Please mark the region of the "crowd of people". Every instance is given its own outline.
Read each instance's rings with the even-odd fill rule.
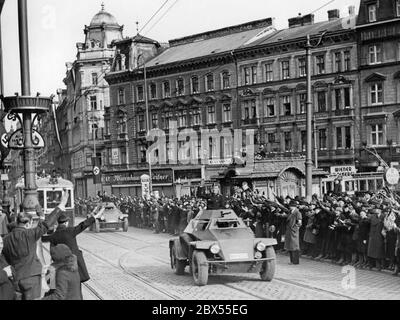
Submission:
[[[394,275],[398,275],[400,266],[400,200],[398,195],[386,188],[374,193],[366,193],[361,196],[351,195],[339,192],[332,192],[319,199],[315,194],[309,204],[303,197],[283,198],[276,196],[274,202],[257,192],[236,188],[234,194],[228,197],[216,194],[198,194],[194,197],[186,196],[179,199],[166,197],[145,199],[126,195],[99,197],[88,200],[77,199],[76,205],[81,214],[91,210],[99,201],[112,201],[124,213],[129,215],[129,223],[132,227],[153,229],[155,233],[163,232],[173,235],[181,234],[189,222],[203,208],[232,208],[252,229],[257,237],[274,237],[278,243],[275,250],[290,253],[291,264],[299,264],[299,255],[317,260],[327,260],[342,265],[352,265],[356,267],[392,271]]]
[[[317,260],[327,260],[342,265],[352,265],[356,267],[391,271],[398,276],[400,268],[400,197],[386,187],[375,193],[367,193],[361,196],[351,195],[339,192],[332,192],[319,199],[315,194],[310,202],[299,196],[293,198],[276,196],[273,201],[256,191],[244,190],[237,187],[229,197],[200,188],[195,196],[184,196],[179,199],[165,196],[148,198],[110,195],[103,194],[90,199],[77,199],[75,203],[76,214],[88,218],[76,226],[69,226],[68,218],[64,213],[69,194],[64,191],[61,202],[47,218],[37,206],[38,223],[34,226],[32,216],[23,212],[14,217],[14,221],[7,223],[9,217],[0,210],[0,300],[14,299],[18,296],[25,300],[43,299],[48,300],[82,300],[81,284],[90,278],[76,240],[76,236],[90,226],[103,214],[104,208],[101,203],[112,202],[124,213],[128,215],[129,223],[132,227],[152,229],[156,233],[164,232],[173,235],[181,235],[189,222],[203,209],[211,209],[232,208],[253,231],[256,237],[271,237],[277,239],[276,250],[289,253],[291,265],[299,264],[299,256],[305,256]],[[40,238],[44,242],[50,242],[53,276],[53,283],[43,297],[43,267],[37,256],[37,242]]]

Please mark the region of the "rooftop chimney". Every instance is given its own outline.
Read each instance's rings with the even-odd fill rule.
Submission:
[[[355,14],[355,6],[349,6],[348,9],[349,10],[349,14],[350,16],[354,16]]]
[[[289,24],[289,28],[292,28],[301,26],[310,25],[314,23],[314,15],[312,14],[310,14],[303,16],[299,13],[299,16],[297,17],[292,18],[288,19]]]
[[[332,9],[334,10],[329,10],[328,13],[328,17],[329,21],[335,20],[340,18],[340,11],[337,9]]]

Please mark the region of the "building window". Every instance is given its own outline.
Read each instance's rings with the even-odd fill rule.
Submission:
[[[251,68],[252,76],[252,84],[256,84],[257,82],[257,68],[256,66],[252,66]]]
[[[317,56],[316,57],[316,62],[317,70],[317,74],[324,74],[325,72],[325,56],[323,55],[319,55]]]
[[[143,86],[137,86],[137,97],[138,101],[144,101],[144,90]]]
[[[119,126],[119,134],[126,134],[127,132],[127,122],[126,117],[122,116],[120,117]]]
[[[214,78],[213,74],[210,74],[206,76],[206,91],[214,91]]]
[[[374,64],[381,63],[382,61],[381,46],[379,45],[373,45],[369,46],[369,64]]]
[[[97,96],[90,96],[90,104],[91,110],[97,110]]]
[[[147,162],[147,150],[145,146],[141,146],[140,149],[140,159],[141,163],[143,163]]]
[[[232,120],[231,105],[229,104],[225,104],[223,105],[224,115],[224,122],[231,122]]]
[[[201,113],[199,109],[198,109],[193,112],[193,125],[201,125]]]
[[[146,130],[145,117],[144,115],[140,115],[139,114],[138,119],[139,132],[142,132]]]
[[[379,146],[383,145],[383,124],[376,124],[371,126],[371,144],[374,146]]]
[[[336,130],[336,146],[338,149],[342,149],[344,148],[349,149],[352,147],[351,132],[351,127],[349,126],[345,126],[347,127],[337,127]]]
[[[152,129],[157,129],[158,127],[158,115],[157,113],[153,113],[152,116]]]
[[[285,116],[290,116],[291,114],[291,97],[288,95],[282,97],[282,110],[281,114]]]
[[[181,96],[184,95],[184,80],[181,78],[176,81],[176,92],[177,96]]]
[[[290,152],[292,148],[292,141],[291,132],[284,132],[284,138],[285,150],[286,152]]]
[[[271,62],[272,63],[268,63],[265,65],[265,69],[266,81],[267,82],[273,81],[273,63]]]
[[[302,58],[299,58],[298,61],[299,73],[299,77],[305,77],[306,75],[306,60],[303,56]]]
[[[368,18],[369,22],[375,22],[377,20],[376,9],[377,9],[376,4],[372,4],[368,6]]]
[[[275,143],[276,139],[275,140],[275,136],[276,138],[275,133],[268,133],[267,138],[268,138],[268,142],[271,143]]]
[[[230,87],[230,76],[229,72],[223,72],[222,75],[222,89],[229,89]]]
[[[337,127],[336,130],[336,146],[339,150],[339,148],[343,148],[342,132],[342,128],[341,127]]]
[[[342,72],[342,53],[340,52],[336,52],[334,55],[335,71],[336,72]]]
[[[187,125],[187,117],[186,112],[182,111],[179,115],[178,119],[178,123],[179,127],[186,127]]]
[[[164,98],[170,98],[171,96],[170,84],[169,81],[165,81],[163,84],[163,94]]]
[[[396,14],[398,18],[400,15],[400,0],[396,0]]]
[[[322,150],[326,150],[327,148],[327,130],[325,129],[319,129],[319,149]]]
[[[197,76],[195,76],[191,78],[191,90],[192,94],[195,94],[199,93],[199,80]]]
[[[307,95],[306,93],[302,93],[298,95],[299,101],[299,113],[301,114],[305,114],[306,112],[306,105]]]
[[[290,72],[289,61],[282,61],[281,63],[282,75],[282,79],[289,79],[290,77]]]
[[[370,95],[371,103],[372,105],[377,104],[382,104],[383,102],[383,90],[382,83],[375,83],[370,86]]]
[[[318,111],[319,112],[325,112],[327,111],[326,104],[326,92],[324,91],[320,91],[317,93]]]
[[[215,115],[215,106],[208,106],[208,123],[210,124],[214,124],[216,122]]]
[[[97,73],[92,73],[92,85],[97,86],[98,84],[98,77]]]
[[[350,51],[344,51],[344,71],[349,71],[351,68],[351,58]]]
[[[344,108],[351,108],[351,104],[350,89],[351,88],[347,87],[343,89],[344,93]]]
[[[125,90],[122,88],[121,87],[118,91],[118,104],[120,105],[125,104]]]
[[[344,140],[345,145],[345,148],[348,149],[352,148],[351,130],[351,128],[352,127],[348,126],[344,128],[345,130],[345,137],[344,135],[345,141]]]
[[[150,98],[152,99],[156,99],[157,97],[157,88],[155,83],[151,83],[150,86]]]
[[[265,100],[266,110],[265,115],[268,117],[275,117],[275,98],[271,97],[266,99]]]
[[[306,131],[301,131],[301,150],[302,152],[306,151],[306,142],[307,138]]]
[[[251,84],[250,83],[250,69],[249,67],[245,67],[244,70],[244,81],[245,85]]]
[[[342,90],[340,89],[335,89],[335,109],[337,110],[341,109],[342,92]]]

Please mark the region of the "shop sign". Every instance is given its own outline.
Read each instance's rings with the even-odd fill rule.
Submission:
[[[230,157],[230,159],[210,159],[208,162],[209,165],[228,165],[232,164],[232,160],[233,161]]]
[[[142,197],[148,199],[150,196],[150,179],[149,175],[145,174],[140,177],[141,181],[142,189]]]
[[[331,176],[351,176],[356,173],[357,173],[355,166],[333,166],[330,168],[331,174]]]
[[[136,185],[140,186],[142,183],[141,176],[148,174],[148,171],[128,171],[126,172],[116,172],[105,174],[103,174],[102,179],[103,184],[114,185]],[[173,184],[173,173],[172,169],[168,169],[164,170],[152,170],[152,185],[169,184]]]

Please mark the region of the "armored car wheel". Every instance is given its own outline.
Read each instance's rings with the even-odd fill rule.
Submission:
[[[207,285],[208,279],[208,264],[206,256],[204,252],[199,251],[195,251],[193,252],[192,263],[192,271],[193,277],[195,284],[199,286],[203,286]]]
[[[100,231],[100,222],[97,220],[96,220],[94,225],[93,228],[93,229],[95,233],[99,233]]]
[[[171,249],[171,266],[174,270],[177,275],[184,275],[184,271],[186,266],[184,261],[179,260],[177,257],[176,250],[176,246],[174,245]]]
[[[276,255],[273,247],[272,246],[266,248],[266,257],[269,258],[273,258],[272,260],[264,261],[262,265],[262,268],[260,272],[260,276],[263,281],[272,281],[273,278],[275,273],[276,265]]]
[[[129,223],[127,218],[126,220],[125,218],[123,225],[123,230],[124,232],[128,232]]]

